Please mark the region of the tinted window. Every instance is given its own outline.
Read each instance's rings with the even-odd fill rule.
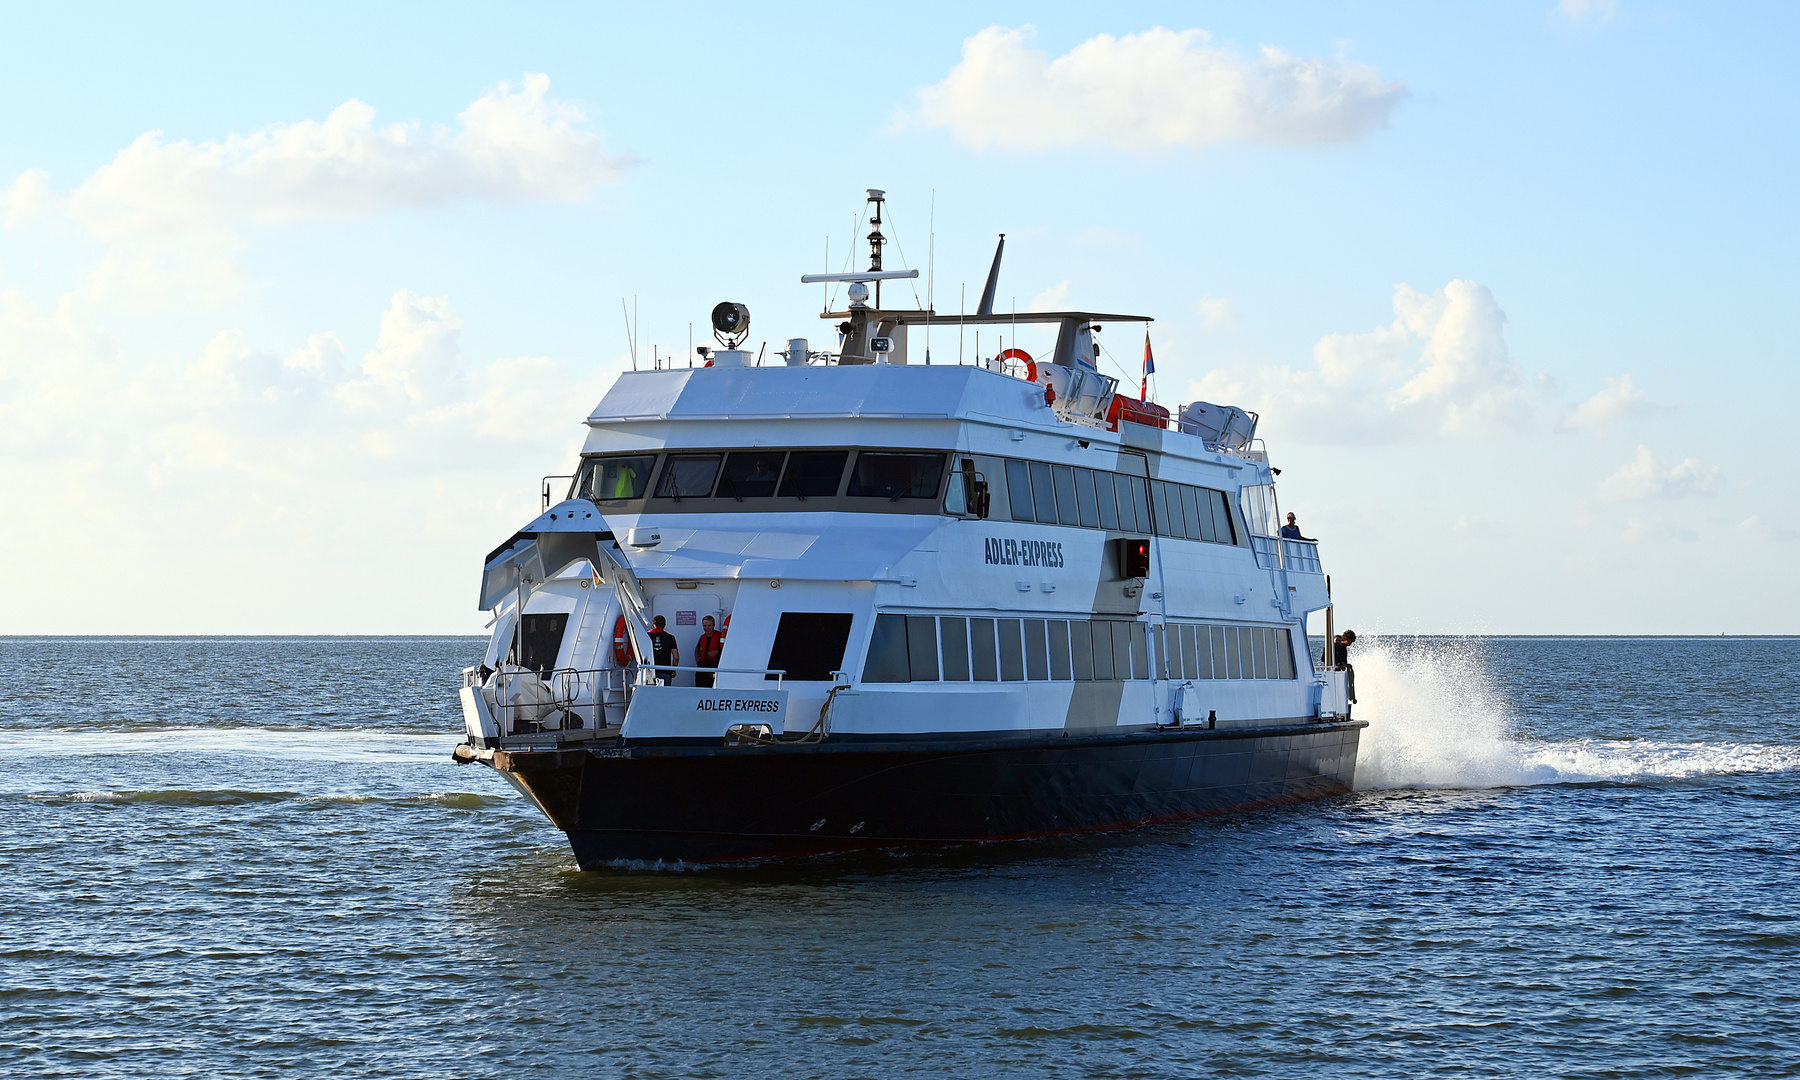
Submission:
[[[1192,487],[1184,487],[1183,492],[1184,507],[1187,525],[1187,535],[1192,539],[1209,541],[1215,539],[1209,509],[1202,500],[1204,492]]]
[[[1049,678],[1053,680],[1066,681],[1072,679],[1069,624],[1062,620],[1052,620],[1048,626],[1050,674]]]
[[[1054,480],[1058,505],[1058,520],[1065,525],[1077,525],[1081,524],[1077,501],[1075,471],[1071,466],[1053,466]]]
[[[1293,656],[1291,634],[1285,629],[1277,632],[1277,639],[1275,647],[1277,661],[1278,677],[1284,679],[1296,679],[1296,668]]]
[[[1100,527],[1109,530],[1116,530],[1120,528],[1118,508],[1115,492],[1115,477],[1112,473],[1095,471],[1094,476],[1097,492],[1097,510]]]
[[[1051,466],[1042,462],[1031,462],[1030,469],[1034,499],[1035,520],[1041,523],[1057,523],[1056,495],[1052,478]]]
[[[1177,537],[1187,537],[1189,532],[1184,497],[1185,485],[1170,484],[1168,494],[1171,521],[1169,535]]]
[[[784,497],[813,498],[835,496],[848,456],[848,451],[829,451],[824,452],[795,452],[789,455],[786,473],[782,477],[778,494]]]
[[[1121,527],[1134,531],[1148,533],[1152,527],[1148,497],[1147,481],[1140,477],[1120,475],[1117,479],[1119,498]],[[1126,513],[1129,505],[1131,514]],[[1128,520],[1134,523],[1127,525]]]
[[[863,674],[863,681],[874,683],[902,683],[910,681],[906,621],[905,616],[884,614],[877,617]],[[772,654],[770,667],[779,667]],[[784,627],[788,618],[785,614],[783,620]]]
[[[886,453],[861,452],[858,457],[847,494],[860,497],[915,498],[937,498],[944,463],[942,454]]]
[[[641,497],[648,485],[655,459],[654,455],[624,457],[590,458],[585,461],[571,493],[571,498],[585,498],[596,501],[615,499],[635,499]]]
[[[1237,542],[1226,495],[1222,492],[1208,490],[1207,494],[1214,523],[1214,538],[1218,543],[1233,544]]]
[[[998,681],[999,673],[996,661],[995,630],[995,620],[990,618],[970,618],[972,673],[974,681]]]
[[[947,681],[969,681],[970,675],[967,620],[961,617],[944,617],[939,620],[942,643],[942,658],[943,678]]]
[[[1154,480],[1151,484],[1154,505],[1156,532],[1160,535],[1181,535],[1170,513],[1168,498],[1169,484]]]
[[[936,627],[936,619],[930,616],[907,616],[907,642],[910,676],[913,681],[939,681]]]
[[[1088,681],[1094,678],[1094,667],[1092,641],[1089,624],[1083,621],[1071,621],[1069,625],[1071,636],[1072,658],[1072,675],[1075,680]]]
[[[1132,478],[1124,475],[1115,475],[1115,481],[1119,506],[1120,529],[1130,532],[1138,532],[1137,513],[1137,506],[1132,488]],[[1144,513],[1148,518],[1148,509]]]
[[[1114,667],[1114,678],[1121,680],[1134,678],[1132,641],[1133,631],[1141,629],[1141,624],[1114,623],[1111,627],[1113,641]],[[1137,651],[1142,656],[1141,642]],[[1147,677],[1147,670],[1144,675],[1135,677]]]
[[[790,681],[829,681],[834,671],[843,669],[846,649],[853,618],[847,613],[786,612],[781,615],[767,668],[786,671],[785,678]],[[766,674],[765,679],[772,681],[776,676]]]
[[[1092,634],[1093,678],[1101,681],[1112,680],[1115,676],[1115,672],[1112,633],[1112,624],[1108,622],[1094,622],[1087,624]]]
[[[1021,637],[1021,619],[998,619],[997,624],[1001,679],[1005,681],[1024,681],[1025,675]]]
[[[1217,626],[1206,627],[1211,648],[1212,664],[1210,677],[1216,679],[1230,678],[1229,667],[1226,656],[1225,636],[1226,628]]]
[[[1007,486],[1012,520],[1027,522],[1035,520],[1033,511],[1029,467],[1026,462],[1008,459],[1006,463]]]
[[[1026,674],[1028,679],[1035,681],[1048,680],[1049,674],[1045,621],[1038,619],[1027,619],[1024,623]]]
[[[1082,526],[1092,528],[1101,526],[1097,501],[1096,484],[1093,471],[1088,469],[1076,469],[1079,522]]]
[[[704,497],[710,495],[722,456],[716,454],[706,455],[671,455],[665,462],[655,493],[657,497]]]
[[[734,452],[727,457],[716,492],[719,497],[745,498],[750,497],[769,497],[775,494],[785,454],[781,452]]]

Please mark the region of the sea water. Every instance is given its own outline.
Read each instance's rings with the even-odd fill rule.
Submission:
[[[480,652],[476,639],[0,639],[0,727],[0,1073],[10,1076],[656,1077],[1771,1076],[1800,1070],[1800,639],[1365,639],[1354,651],[1364,736],[1357,794],[1319,803],[1116,836],[767,864],[730,870],[577,872],[559,833],[488,769],[455,765],[457,671]]]

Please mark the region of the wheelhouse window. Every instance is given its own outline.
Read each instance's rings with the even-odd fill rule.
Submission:
[[[808,498],[828,498],[836,495],[848,456],[848,451],[825,451],[819,452],[795,451],[789,455],[786,472],[782,478],[778,493],[781,497]]]
[[[631,455],[633,456],[591,457],[584,460],[571,491],[570,498],[584,498],[597,502],[609,500],[636,499],[641,498],[648,485],[655,462],[655,455]]]
[[[739,499],[772,497],[776,492],[786,454],[782,452],[751,451],[731,453],[726,459],[717,489],[717,497]]]
[[[714,482],[717,476],[722,456],[718,454],[672,455],[665,461],[655,493],[658,498],[706,497],[711,494]]]
[[[920,498],[935,499],[938,494],[944,463],[944,455],[940,453],[906,453],[862,452],[858,457],[846,494],[861,497],[884,497],[893,500],[904,498]]]
[[[946,513],[961,516],[975,515],[977,511],[974,483],[978,476],[974,459],[952,457],[950,478],[946,489],[944,507]]]

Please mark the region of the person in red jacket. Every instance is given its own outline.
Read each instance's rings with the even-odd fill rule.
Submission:
[[[719,663],[725,634],[715,629],[715,619],[707,615],[702,621],[703,631],[695,646],[695,665],[701,667],[716,668]],[[710,688],[714,686],[715,675],[710,672],[695,672],[695,686]]]

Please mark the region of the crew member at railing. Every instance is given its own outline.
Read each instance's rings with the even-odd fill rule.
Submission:
[[[649,635],[653,651],[653,661],[659,667],[655,674],[657,682],[666,685],[672,685],[676,676],[676,671],[663,669],[663,665],[680,665],[680,655],[676,638],[665,630],[666,621],[664,616],[658,615],[653,618],[653,628]]]
[[[1280,536],[1284,539],[1311,541],[1316,542],[1315,538],[1304,537],[1298,525],[1295,513],[1289,512],[1286,516],[1286,524],[1280,528]]]
[[[1346,676],[1346,696],[1349,704],[1353,705],[1357,702],[1354,681],[1354,668],[1348,661],[1348,650],[1356,642],[1357,636],[1353,630],[1345,630],[1343,633],[1335,636],[1327,649],[1327,666],[1344,671]]]
[[[724,634],[716,630],[714,617],[705,615],[702,620],[703,631],[696,644],[695,666],[707,668],[717,668],[722,652]],[[695,677],[696,687],[713,688],[715,675],[710,672],[696,672]]]

